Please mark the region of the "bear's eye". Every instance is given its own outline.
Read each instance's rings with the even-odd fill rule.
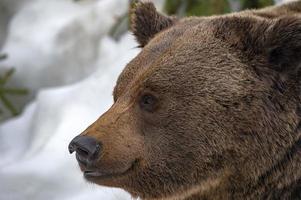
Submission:
[[[140,107],[145,110],[149,112],[151,112],[155,109],[157,102],[157,98],[154,96],[150,94],[146,94],[142,96],[140,100]]]

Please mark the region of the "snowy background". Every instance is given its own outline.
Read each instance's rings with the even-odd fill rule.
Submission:
[[[77,2],[69,0],[0,0],[0,52],[8,53],[9,57],[0,63],[0,73],[13,66],[17,70],[8,86],[12,87],[22,87],[30,89],[30,94],[13,99],[13,103],[25,108],[19,117],[8,118],[9,113],[3,113],[0,126],[0,200],[100,200],[121,200],[132,199],[127,193],[121,190],[96,186],[85,182],[73,156],[68,155],[67,147],[72,138],[77,135],[102,114],[112,103],[112,90],[118,75],[126,64],[140,51],[132,35],[127,32],[116,41],[107,35],[118,18],[126,13],[128,8],[128,0],[88,0]],[[163,0],[156,0],[157,7],[162,7]]]

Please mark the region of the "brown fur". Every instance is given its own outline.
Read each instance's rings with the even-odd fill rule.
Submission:
[[[301,14],[301,1],[298,2],[276,7],[272,7],[258,11],[252,10],[227,15],[198,18],[194,17],[177,20],[158,14],[151,3],[138,3],[132,12],[132,29],[143,49],[141,53],[127,65],[119,78],[114,91],[114,105],[82,134],[94,137],[103,144],[103,151],[97,162],[88,167],[108,175],[103,177],[87,177],[89,181],[102,185],[123,188],[135,197],[140,197],[145,200],[154,200],[244,199],[301,199],[301,111],[300,104]],[[84,172],[87,167],[81,166]]]

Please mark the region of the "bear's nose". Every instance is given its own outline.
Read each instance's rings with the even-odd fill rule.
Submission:
[[[71,141],[68,148],[69,148],[69,152],[72,154],[75,151],[81,159],[88,160],[92,161],[97,159],[100,153],[101,149],[102,146],[100,142],[93,138],[88,136],[77,136]]]

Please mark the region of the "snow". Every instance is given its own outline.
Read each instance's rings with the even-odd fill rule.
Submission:
[[[125,14],[128,0],[87,0],[77,3],[67,0],[1,0],[0,5],[0,49],[3,44],[2,52],[8,53],[9,58],[0,64],[0,72],[13,65],[17,70],[14,79],[10,82],[11,86],[28,88],[31,92],[30,96],[17,99],[15,103],[27,107],[20,116],[8,120],[0,125],[0,200],[97,200],[101,199],[110,200],[127,200],[132,198],[124,190],[96,186],[88,183],[84,180],[74,157],[69,154],[67,147],[72,138],[82,132],[85,128],[99,117],[112,103],[112,92],[116,79],[123,68],[139,51],[132,35],[128,32],[117,42],[106,36],[118,16]],[[156,5],[162,8],[162,0],[155,0]]]
[[[96,67],[93,63],[97,61],[99,44],[102,37],[106,35],[116,20],[117,17],[125,13],[127,8],[127,1],[111,1],[107,0],[95,1],[83,1],[86,3],[75,3],[70,0],[39,0],[37,1],[30,1],[16,13],[10,22],[8,30],[8,35],[2,51],[9,55],[8,59],[1,63],[0,69],[3,70],[12,66],[16,68],[16,72],[10,85],[14,87],[24,87],[29,89],[31,95],[18,98],[16,104],[23,106],[34,98],[39,89],[47,87],[54,87],[74,83],[93,73]]]
[[[107,109],[112,102],[111,92],[117,77],[124,65],[133,57],[137,54],[138,49],[133,49],[136,45],[131,35],[127,34],[121,40],[118,44],[106,37],[102,40],[100,50],[100,58],[98,64],[99,68],[88,78],[75,84],[63,87],[41,90],[38,95],[36,101],[27,108],[23,115],[16,119],[13,119],[0,126],[0,141],[4,146],[1,145],[0,157],[2,158],[0,162],[0,199],[63,199],[64,194],[67,199],[73,199],[72,195],[76,196],[81,194],[82,198],[76,197],[83,200],[85,196],[90,199],[99,199],[104,195],[109,199],[128,199],[128,195],[123,194],[119,191],[113,192],[109,189],[104,190],[92,188],[85,184],[80,174],[74,158],[70,156],[67,150],[68,144],[74,136],[81,132],[103,112]],[[31,180],[29,186],[27,180]]]
[[[67,86],[41,90],[33,104],[29,105],[23,114],[19,117],[9,121],[0,126],[0,138],[1,144],[0,159],[0,199],[29,199],[33,200],[38,199],[121,199],[130,199],[129,195],[120,190],[106,189],[99,187],[93,187],[85,183],[79,170],[74,157],[69,155],[67,147],[72,138],[81,132],[112,104],[112,91],[116,78],[126,63],[138,53],[138,49],[132,48],[137,45],[130,34],[126,34],[120,42],[116,43],[106,36],[102,41],[99,54],[100,58],[98,64],[99,68],[90,76],[86,79],[77,83]]]
[[[26,87],[32,91],[30,98],[21,99],[19,103],[27,104],[26,108],[20,116],[8,120],[0,125],[0,200],[36,200],[40,199],[49,200],[90,199],[122,200],[131,199],[130,195],[122,190],[95,186],[86,182],[83,178],[76,161],[69,153],[67,147],[71,139],[83,131],[87,126],[98,118],[112,103],[112,91],[117,78],[123,68],[139,51],[133,37],[130,33],[125,34],[118,42],[114,41],[106,35],[118,16],[127,11],[127,1],[113,0],[87,1],[78,4],[65,0],[32,0],[24,4],[11,18],[3,50],[11,56],[0,66],[0,70],[4,70],[8,66],[15,66],[17,71],[14,79],[10,82],[11,86]]]

